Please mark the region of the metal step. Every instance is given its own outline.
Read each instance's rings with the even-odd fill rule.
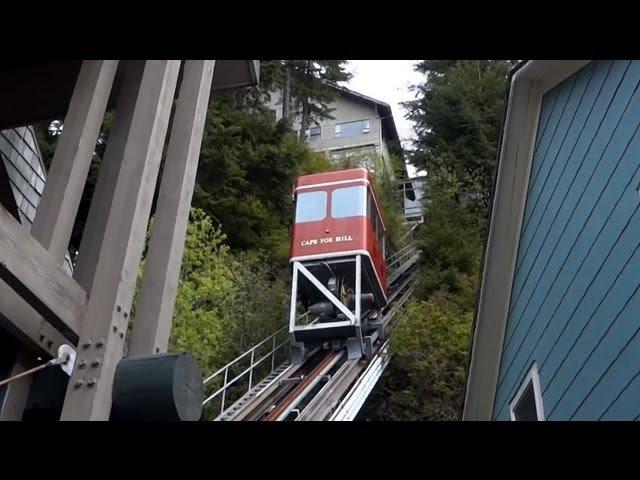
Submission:
[[[257,397],[277,379],[286,369],[290,367],[290,363],[286,360],[285,362],[272,371],[272,372],[241,397],[215,419],[217,421],[226,421],[231,419],[247,405],[251,401]]]

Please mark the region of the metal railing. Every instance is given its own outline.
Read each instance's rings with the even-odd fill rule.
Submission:
[[[203,382],[205,386],[218,378],[222,385],[204,400],[203,406],[208,404],[217,397],[221,397],[220,414],[224,413],[227,400],[227,393],[231,387],[238,385],[240,381],[248,376],[248,386],[238,397],[245,395],[257,384],[276,370],[276,354],[289,345],[288,329],[290,325],[285,325],[240,355],[206,378]],[[401,267],[406,261],[419,252],[413,241],[385,259],[390,276]],[[254,374],[259,366],[270,359],[271,363],[270,368],[257,382]],[[230,371],[241,364],[244,359],[249,359],[249,366],[229,380]],[[270,349],[256,360],[257,351],[270,344]],[[305,318],[309,316],[309,312],[305,312],[297,319],[297,324],[301,324]],[[283,341],[277,341],[278,335],[286,333]],[[315,324],[320,318],[316,318],[307,324]]]
[[[222,385],[204,400],[203,407],[217,397],[221,396],[220,414],[224,413],[228,390],[239,382],[244,378],[248,376],[248,385],[246,389],[240,396],[249,392],[254,386],[276,370],[276,359],[277,353],[289,345],[288,331],[289,325],[287,324],[234,359],[205,379],[203,383],[205,386],[216,379],[220,379]],[[229,372],[233,367],[238,365],[247,358],[249,359],[249,366],[236,375],[231,379],[229,379]],[[254,376],[257,368],[268,359],[271,360],[270,370],[257,380]],[[256,360],[257,352],[263,347],[270,344],[270,350],[266,353]],[[305,318],[309,316],[309,312],[306,312],[298,317],[298,323],[303,322]],[[284,340],[278,341],[277,336],[285,332]],[[315,318],[310,324],[314,323],[319,319]]]
[[[386,261],[388,273],[391,273],[404,264],[405,261],[417,253],[416,245],[414,241],[411,242],[387,258]]]
[[[257,367],[262,364],[265,360],[270,359],[271,363],[270,373],[274,371],[275,367],[275,360],[277,352],[289,344],[288,336],[282,341],[278,343],[277,340],[278,335],[284,332],[288,332],[288,324],[281,328],[224,366],[208,377],[203,382],[205,386],[214,379],[218,378],[222,378],[222,386],[204,400],[203,406],[207,404],[217,397],[221,395],[221,414],[224,410],[227,390],[248,375],[248,387],[245,393],[251,390],[254,384],[254,372]],[[250,358],[250,365],[240,373],[229,381],[229,370],[248,357]],[[269,351],[256,360],[255,358],[257,350],[270,343],[271,347]]]

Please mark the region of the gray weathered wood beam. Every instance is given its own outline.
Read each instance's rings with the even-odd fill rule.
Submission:
[[[104,240],[109,212],[120,173],[125,148],[127,144],[128,137],[145,63],[145,61],[121,61],[123,65],[122,72],[123,77],[113,116],[112,125],[106,150],[102,161],[84,229],[74,270],[73,276],[76,280],[87,292],[91,291],[99,257],[99,253]]]
[[[44,189],[30,233],[52,256],[62,262],[67,249],[97,140],[116,73],[118,62],[113,60],[86,60],[82,64],[64,121],[65,126],[57,145]],[[73,343],[61,336],[43,335],[48,323],[7,285],[3,283],[0,287],[0,309],[5,317],[22,331],[33,331],[37,336],[39,350],[45,348],[48,354],[55,355],[61,342]],[[27,376],[9,384],[0,416],[1,420],[20,420],[24,411],[32,377]],[[26,344],[14,364],[14,372],[18,373],[33,364],[37,354]],[[31,338],[29,344],[35,342],[37,338]],[[36,324],[41,324],[39,329],[34,328]]]
[[[107,105],[118,64],[115,60],[92,60],[83,62],[80,72],[64,123],[64,128],[56,147],[43,192],[30,233],[56,258],[62,259],[67,250],[73,227]]]
[[[112,197],[108,199],[106,228],[98,252],[89,298],[82,322],[77,362],[69,383],[61,416],[61,420],[108,420],[111,408],[113,380],[116,366],[122,357],[125,338],[139,264],[144,244],[145,236],[180,65],[180,61],[146,61],[130,123],[123,133],[126,139],[120,139],[123,154]],[[108,149],[113,145],[109,142]]]
[[[80,322],[87,300],[86,292],[61,268],[59,260],[50,255],[38,241],[34,239],[24,227],[4,209],[0,209],[0,277],[48,322],[68,338],[77,338]],[[20,318],[12,318],[13,321],[20,321]]]
[[[163,352],[167,350],[189,215],[215,63],[212,59],[201,61],[186,61],[168,145],[149,245],[146,258],[140,298],[138,300],[129,351],[129,355],[142,355]]]

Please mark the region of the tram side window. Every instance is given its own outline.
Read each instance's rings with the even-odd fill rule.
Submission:
[[[379,246],[380,246],[381,249],[383,245],[384,235],[384,231],[381,220],[377,217],[376,218],[376,233]]]
[[[327,193],[323,191],[318,191],[314,192],[309,192],[299,193],[297,197],[295,219],[296,223],[304,223],[322,220],[326,217],[327,197]]]
[[[378,242],[382,249],[383,235],[384,237],[382,224],[377,211],[373,197],[369,191],[367,194],[368,203],[367,210],[367,215],[371,220],[374,231]]]
[[[374,201],[370,191],[367,191],[367,217],[371,219],[373,221],[376,215],[376,213]]]
[[[332,193],[331,208],[331,216],[334,218],[342,218],[356,216],[366,216],[366,187],[362,186],[353,186],[349,187],[335,189]]]

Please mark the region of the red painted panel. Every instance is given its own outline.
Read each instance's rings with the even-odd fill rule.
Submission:
[[[371,182],[371,178],[369,172],[363,168],[355,168],[346,170],[326,172],[301,176],[297,179],[294,191],[301,187],[341,181],[352,180],[365,180]]]
[[[363,180],[371,181],[368,170],[361,168],[307,175],[298,178],[294,192],[301,187],[306,187],[303,191],[324,191],[328,193],[327,216],[321,221],[294,224],[291,239],[291,258],[311,256],[329,255],[357,250],[364,250],[368,252],[374,267],[381,281],[383,290],[387,292],[386,277],[386,266],[382,249],[382,245],[378,244],[372,220],[365,216],[361,216],[335,219],[330,216],[331,206],[331,192],[337,188],[342,188],[350,185],[350,179],[355,184],[362,184]],[[369,185],[369,189],[373,194],[377,206],[374,189]],[[337,185],[320,185],[334,182],[342,182]],[[382,216],[378,208],[378,214],[383,223]]]

